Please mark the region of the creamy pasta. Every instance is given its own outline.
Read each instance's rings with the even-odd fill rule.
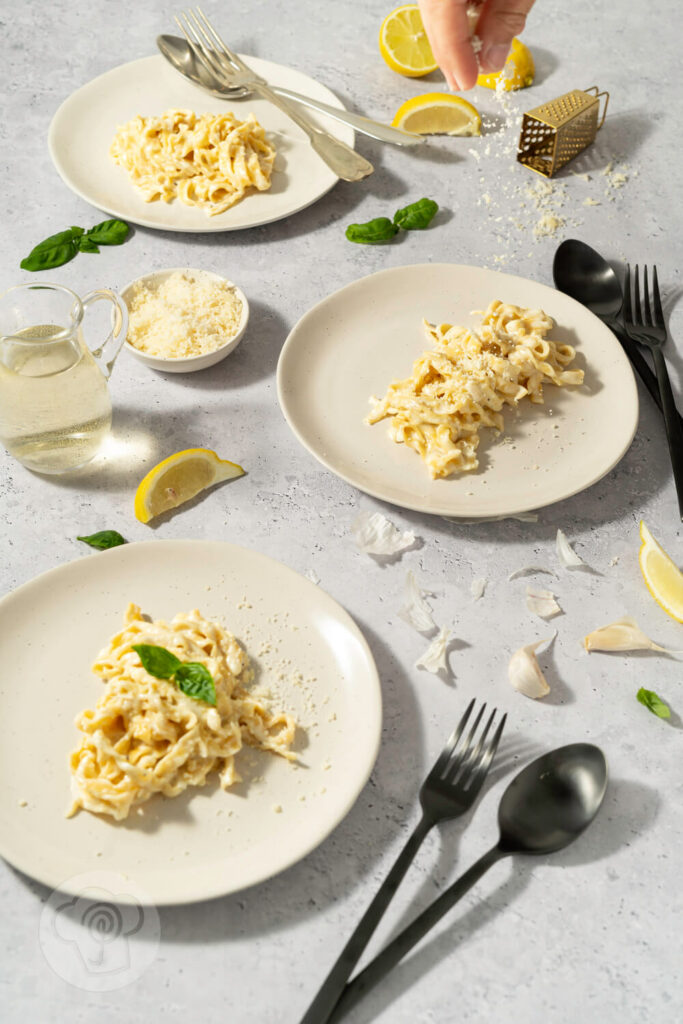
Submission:
[[[132,182],[141,193],[146,202],[179,200],[186,205],[201,207],[211,216],[224,212],[240,200],[251,187],[261,191],[270,189],[275,150],[256,118],[251,114],[242,122],[231,113],[198,115],[191,111],[171,109],[158,116],[137,116],[118,128],[110,149],[112,158],[128,172]]]
[[[393,381],[382,399],[372,397],[373,409],[365,422],[371,425],[388,417],[392,440],[412,447],[424,460],[432,476],[436,478],[476,469],[478,465],[476,454],[481,426],[489,426],[501,430],[503,426],[502,410],[505,405],[516,406],[525,396],[535,403],[543,403],[543,384],[547,381],[558,386],[577,385],[583,382],[583,370],[566,368],[575,358],[574,347],[547,339],[554,321],[542,311],[523,308],[496,300],[483,312],[480,326],[475,330],[449,324],[436,325],[423,321],[430,348],[415,361],[410,378]]]
[[[72,801],[69,816],[81,808],[122,820],[132,808],[159,792],[172,798],[191,786],[204,785],[210,772],[217,771],[224,790],[240,779],[233,760],[244,744],[294,759],[291,749],[297,727],[293,717],[283,712],[272,712],[247,692],[254,675],[247,654],[232,635],[217,623],[203,619],[197,610],[177,615],[169,622],[148,620],[137,605],[130,604],[125,614],[125,625],[95,659],[93,670],[106,685],[93,710],[84,710],[75,720],[81,735],[80,746],[70,755]],[[133,645],[146,644],[164,647],[182,661],[202,662],[212,675],[216,693],[216,706],[185,695],[172,680],[157,678],[146,671]]]

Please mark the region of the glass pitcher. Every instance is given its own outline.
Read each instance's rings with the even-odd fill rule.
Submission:
[[[110,289],[94,290],[82,299],[69,289],[56,283],[17,285],[0,296],[0,440],[10,454],[31,470],[52,474],[76,469],[92,459],[111,429],[112,409],[107,384],[115,359],[127,334],[128,316],[126,303]],[[83,339],[82,324],[86,308],[100,300],[112,302],[112,331],[97,349],[91,350]]]

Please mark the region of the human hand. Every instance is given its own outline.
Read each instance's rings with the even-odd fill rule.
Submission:
[[[502,70],[513,38],[521,33],[534,0],[486,0],[481,4],[476,33],[481,43],[478,62],[473,45],[467,9],[473,6],[472,0],[418,0],[423,22],[434,56],[452,90],[464,90],[473,87],[480,72],[489,73]]]

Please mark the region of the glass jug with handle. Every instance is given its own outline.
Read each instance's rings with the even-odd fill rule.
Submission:
[[[0,296],[0,440],[10,454],[32,471],[53,474],[75,469],[92,460],[111,428],[112,410],[107,381],[127,332],[128,322],[127,306],[120,296],[108,289],[94,290],[81,299],[71,290],[61,285],[47,283],[39,285],[28,284],[12,287]],[[102,299],[112,303],[112,330],[100,347],[90,350],[84,339],[82,326],[86,309]]]

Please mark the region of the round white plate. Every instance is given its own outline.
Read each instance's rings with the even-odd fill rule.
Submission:
[[[317,846],[347,814],[370,775],[378,751],[381,726],[381,697],[377,673],[367,643],[347,613],[317,586],[270,558],[223,542],[168,540],[130,544],[90,555],[49,571],[0,600],[0,722],[0,854],[16,867],[49,886],[78,894],[80,876],[93,870],[115,873],[122,879],[117,899],[126,902],[126,882],[149,903],[178,904],[228,894],[263,880],[293,864]],[[247,748],[238,754],[236,765],[244,780],[225,793],[215,781],[170,799],[157,795],[121,823],[81,811],[71,820],[64,817],[70,801],[68,756],[79,740],[73,719],[82,708],[93,707],[103,685],[89,669],[98,651],[119,628],[129,600],[157,619],[197,607],[206,617],[220,621],[243,642],[260,671],[260,681],[272,690],[274,703],[293,713],[302,726],[297,744],[300,768],[279,757]]]
[[[388,269],[358,280],[326,298],[301,318],[286,340],[278,364],[278,395],[285,417],[300,442],[328,469],[370,495],[409,509],[448,516],[478,518],[519,514],[564,499],[590,486],[610,471],[627,451],[639,420],[637,391],[630,365],[613,333],[583,306],[558,291],[530,280],[475,267],[452,264],[425,264]],[[485,309],[493,299],[543,310],[557,321],[551,338],[577,347],[576,366],[586,370],[583,387],[561,388],[545,385],[545,406],[522,402],[518,411],[506,410],[504,435],[482,428],[478,471],[432,481],[423,460],[411,449],[391,441],[387,420],[370,427],[363,422],[370,409],[370,395],[382,396],[392,379],[409,377],[414,360],[427,348],[421,320],[476,325],[472,311]]]
[[[275,106],[257,97],[235,100],[216,99],[185,79],[160,55],[139,59],[106,72],[74,92],[58,109],[49,127],[48,146],[54,163],[65,184],[83,199],[111,215],[146,227],[183,232],[218,232],[252,227],[284,218],[312,204],[332,188],[339,179],[313,151],[305,134]],[[117,127],[138,114],[155,116],[171,108],[190,109],[197,113],[221,113],[230,110],[243,120],[252,111],[278,149],[269,191],[252,193],[223,213],[210,218],[202,209],[187,207],[178,201],[145,203],[127,176],[108,154]],[[282,86],[343,109],[343,105],[331,91],[303,73],[268,61],[244,55],[252,69],[273,84]],[[354,130],[311,110],[310,117],[345,142],[353,146]]]

